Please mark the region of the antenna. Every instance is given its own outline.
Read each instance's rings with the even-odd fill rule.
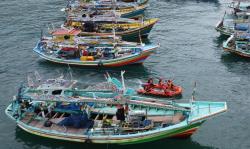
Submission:
[[[196,80],[194,83],[194,86],[192,94],[191,101],[190,100],[191,104],[195,99],[195,95],[196,87]]]

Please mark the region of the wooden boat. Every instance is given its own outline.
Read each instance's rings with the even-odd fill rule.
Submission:
[[[33,50],[36,53],[42,58],[49,61],[61,64],[66,64],[82,66],[103,67],[115,67],[134,64],[142,64],[144,60],[154,52],[159,45],[147,44],[148,45],[143,44],[139,44],[124,42],[116,44],[113,40],[111,43],[106,41],[104,42],[102,38],[96,43],[94,39],[92,44],[91,42],[92,40],[89,41],[85,39],[82,41],[75,41],[74,40],[72,44],[73,37],[79,33],[75,30],[71,30],[71,31],[67,33],[66,43],[65,41],[64,43],[65,37],[64,31],[59,34],[53,34],[59,37],[59,40],[62,36],[62,41],[55,39],[56,40],[41,39]]]
[[[233,8],[232,12],[228,13],[225,11],[223,18],[217,23],[215,29],[222,35],[228,36],[232,35],[235,31],[246,31],[248,30],[248,26],[250,22],[249,18],[250,12],[249,14],[250,10],[248,7],[250,6],[249,4],[242,3],[241,1],[238,1],[238,2],[236,5],[234,1],[229,7],[229,8]]]
[[[117,36],[121,36],[123,40],[130,40],[130,41],[135,39],[147,37],[149,34],[154,25],[154,24],[159,20],[155,18],[142,21],[130,19],[121,18],[113,17],[94,17],[92,18],[72,18],[67,20],[63,27],[69,28],[73,27],[74,28],[81,29],[82,32],[79,34],[82,36],[112,36],[113,34],[113,30],[115,30]]]
[[[177,137],[186,138],[190,136],[208,119],[226,111],[227,111],[227,104],[223,102],[195,101],[190,100],[190,103],[156,102],[149,102],[145,97],[144,100],[131,100],[129,96],[125,96],[121,94],[117,97],[113,98],[91,98],[79,96],[63,96],[56,86],[54,91],[49,90],[46,92],[25,94],[27,87],[21,87],[9,106],[6,108],[5,112],[10,118],[16,122],[18,127],[29,133],[40,136],[54,139],[71,141],[76,142],[81,142],[123,144],[133,144],[153,141],[165,138]],[[68,86],[66,82],[58,82],[57,86]],[[40,89],[46,90],[49,86],[43,85]]]
[[[143,88],[137,90],[137,93],[140,94],[156,96],[167,97],[172,97],[177,96],[182,94],[182,87],[180,86],[174,85],[171,80],[168,81],[172,84],[169,84],[165,82],[166,83],[157,84],[153,84],[151,85],[150,83],[146,83],[142,85]]]
[[[241,31],[248,31],[250,20],[250,13],[240,12],[239,12],[235,14],[233,18],[226,18],[226,16],[222,17],[224,18],[218,22],[215,29],[223,35],[228,36],[232,35],[236,30],[236,32]]]
[[[243,57],[250,58],[250,49],[249,42],[250,44],[249,38],[250,40],[250,34],[248,33],[242,33],[239,32],[235,33],[236,34],[230,36],[223,44],[223,49],[228,52],[238,55]]]
[[[131,18],[136,19],[141,18],[144,14],[144,12],[148,6],[149,5],[141,5],[132,8],[111,10],[101,10],[95,7],[91,7],[87,9],[73,10],[69,11],[69,10],[66,11],[67,17],[73,17],[80,16],[84,18],[84,17],[89,16],[96,16],[105,15],[103,16],[111,15],[115,15],[124,18]]]
[[[87,87],[81,87],[87,85],[81,83],[76,80],[68,79],[70,80],[64,79],[63,80],[62,74],[60,77],[53,79],[48,79],[44,80],[38,73],[37,71],[33,76],[29,75],[27,81],[28,79],[28,82],[26,86],[21,86],[20,89],[25,96],[32,96],[41,95],[45,92],[50,95],[56,95],[65,96],[67,97],[74,96],[89,97],[94,98],[98,97],[105,98],[110,98],[115,97],[121,92],[125,95],[133,96],[137,93],[132,89],[127,87],[124,90],[123,84],[120,82],[125,82],[112,77],[107,73],[104,75],[106,80],[105,82],[101,82],[96,84],[88,84]],[[140,97],[134,96],[136,97],[133,97],[134,100],[141,100]],[[124,78],[123,75],[122,78]]]
[[[76,0],[76,1],[68,3],[65,9],[66,12],[70,11],[77,12],[84,10],[88,10],[94,8],[98,10],[113,10],[126,11],[130,9],[131,10],[135,10],[140,6],[146,6],[148,2],[148,0],[144,0],[136,2],[131,2],[113,1],[109,1],[105,0],[105,1],[100,0],[96,1],[84,2]]]
[[[249,0],[232,0],[234,1],[230,3],[229,8],[232,8],[234,13],[241,12],[245,12],[250,11],[250,7]]]

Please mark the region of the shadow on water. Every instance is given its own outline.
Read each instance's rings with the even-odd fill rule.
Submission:
[[[127,145],[100,144],[80,143],[73,143],[69,141],[63,141],[52,139],[45,138],[27,133],[18,127],[16,127],[15,139],[19,142],[22,142],[24,147],[25,146],[31,148],[43,147],[52,148],[59,148],[70,149],[85,148],[102,149],[106,148],[107,149],[113,149],[117,148],[122,149],[137,149],[141,148],[146,149],[151,149],[157,147],[157,148],[164,147],[170,148],[185,149],[192,147],[192,149],[204,148],[205,149],[211,149],[214,147],[209,147],[200,145],[200,144],[195,142],[190,139],[164,139],[148,143],[139,144]]]
[[[228,53],[224,54],[222,54],[221,58],[221,62],[226,66],[229,72],[232,72],[236,74],[243,75],[249,75],[250,71],[250,60],[249,58],[245,58],[234,54]]]
[[[221,35],[219,36],[212,41],[218,46],[215,47],[221,48],[224,41],[225,41],[230,37],[225,35]]]
[[[235,54],[227,53],[228,54],[223,54],[221,57],[221,61],[224,63],[230,63],[237,62],[248,63],[249,64],[250,63],[250,59],[248,58],[243,57]]]
[[[135,65],[131,65],[120,67],[109,68],[103,67],[88,67],[74,66],[70,65],[70,67],[74,75],[79,76],[85,74],[86,72],[91,73],[96,73],[103,74],[107,72],[114,74],[120,74],[121,71],[126,71],[126,76],[135,77],[139,77],[137,78],[144,77],[142,78],[147,77],[151,75],[151,70],[145,67],[144,65],[140,64],[133,64]],[[39,60],[38,62],[40,66],[44,67],[45,69],[52,70],[57,70],[61,72],[68,70],[69,66],[55,63],[52,63],[48,61],[43,60]]]

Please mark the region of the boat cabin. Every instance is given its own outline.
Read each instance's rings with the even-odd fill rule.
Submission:
[[[76,29],[72,29],[68,30],[68,29],[61,28],[59,29],[58,29],[52,32],[52,37],[53,35],[52,40],[55,42],[64,42],[66,41],[71,42],[73,43],[75,38],[81,31]]]

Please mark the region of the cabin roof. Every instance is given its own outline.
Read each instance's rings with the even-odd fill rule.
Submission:
[[[56,30],[51,34],[54,35],[77,35],[82,31],[75,29],[69,29],[71,30],[61,28]]]

